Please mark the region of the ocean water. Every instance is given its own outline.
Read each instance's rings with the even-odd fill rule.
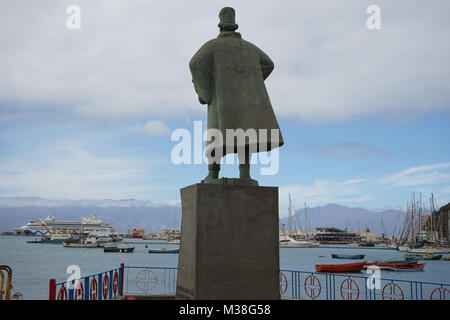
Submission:
[[[178,254],[149,254],[144,242],[132,239],[138,243],[131,245],[136,248],[133,253],[104,253],[102,248],[87,249],[83,248],[66,248],[61,245],[53,244],[30,244],[25,241],[35,239],[31,237],[8,236],[0,236],[0,265],[9,265],[13,271],[13,288],[11,293],[21,292],[24,299],[48,299],[49,280],[54,278],[58,282],[65,281],[70,274],[66,273],[68,265],[79,265],[82,276],[93,274],[118,267],[123,263],[129,266],[177,267],[178,261]],[[314,264],[337,264],[356,261],[354,260],[338,260],[330,258],[332,253],[345,254],[366,254],[364,261],[378,260],[403,259],[404,253],[395,250],[328,248],[280,248],[280,270],[315,271]],[[423,272],[397,272],[381,271],[381,278],[387,278],[407,280],[450,283],[450,261],[427,261]],[[149,248],[166,248],[177,247],[177,245],[168,245],[155,241]]]

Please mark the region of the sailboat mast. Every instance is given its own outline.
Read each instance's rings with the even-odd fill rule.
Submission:
[[[434,244],[435,241],[434,228],[433,222],[434,220],[433,215],[434,211],[433,204],[433,193],[431,193],[430,202],[430,216],[431,214],[430,221],[431,236],[431,240]]]
[[[305,208],[304,212],[305,218],[305,231],[308,231],[309,229],[307,225],[307,219],[306,204],[306,200],[304,203]]]
[[[291,195],[289,192],[289,207],[288,211],[289,219],[289,228],[288,235],[291,236],[292,232],[292,208],[291,199]]]

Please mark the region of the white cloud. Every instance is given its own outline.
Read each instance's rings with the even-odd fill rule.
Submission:
[[[446,184],[450,179],[450,162],[427,165],[413,167],[381,177],[350,179],[344,181],[322,180],[315,180],[312,185],[288,185],[280,188],[280,202],[284,205],[289,204],[288,195],[291,192],[294,207],[299,208],[304,207],[304,200],[309,205],[321,205],[329,203],[333,203],[349,205],[362,204],[367,205],[367,203],[381,197],[390,197],[389,193],[392,188],[409,193],[413,191],[426,195],[430,195],[433,191],[439,200],[444,202],[448,199],[447,195],[450,194],[450,187],[444,186],[440,188],[435,188],[440,184]],[[380,185],[386,186],[388,188],[380,188]],[[384,196],[383,192],[388,192]]]
[[[147,196],[156,189],[147,182],[142,182],[142,178],[149,174],[148,164],[128,157],[112,156],[99,156],[85,149],[83,145],[75,141],[61,141],[57,143],[53,142],[51,146],[44,147],[18,155],[11,155],[0,165],[0,189],[9,191],[1,193],[5,196],[33,196],[50,198],[95,199],[108,199],[113,198],[118,199],[139,197],[143,195]]]
[[[122,199],[118,200],[110,199],[104,199],[100,200],[96,199],[80,199],[76,200],[72,199],[62,198],[55,199],[35,197],[0,197],[0,207],[25,207],[29,206],[42,207],[101,207],[105,208],[112,207],[152,207],[172,203],[170,202],[163,202],[147,201],[132,199]]]
[[[338,142],[340,143],[328,144],[309,144],[305,147],[310,150],[319,155],[325,155],[344,160],[355,158],[365,159],[370,158],[378,158],[385,159],[394,156],[392,152],[385,149],[374,147],[373,146],[356,142]]]
[[[151,136],[163,136],[170,135],[171,132],[169,128],[163,121],[159,120],[150,120],[144,125],[139,125],[134,128],[136,131],[145,133]]]
[[[402,120],[438,110],[449,110],[450,76],[447,60],[450,53],[450,44],[446,40],[450,23],[446,15],[450,8],[448,1],[379,1],[383,29],[372,32],[366,28],[366,8],[370,4],[356,0],[343,3],[330,0],[321,2],[291,1],[275,8],[272,1],[197,1],[193,3],[179,0],[164,2],[132,1],[118,0],[76,1],[81,10],[82,30],[67,30],[66,25],[66,9],[73,1],[26,1],[26,11],[21,1],[2,1],[0,5],[0,39],[7,44],[0,52],[0,104],[19,105],[23,108],[38,109],[44,107],[90,117],[110,117],[122,119],[147,117],[160,118],[178,118],[206,112],[203,106],[199,105],[192,86],[188,61],[203,43],[217,36],[218,12],[223,5],[235,6],[240,31],[244,38],[254,43],[270,55],[275,63],[275,70],[266,82],[276,115],[291,117],[296,116],[308,122],[335,122],[370,116],[385,117]]]
[[[288,195],[290,192],[294,208],[300,208],[304,206],[304,201],[306,201],[308,206],[322,205],[330,203],[347,204],[359,204],[364,203],[370,200],[371,196],[364,193],[361,189],[361,183],[365,181],[365,179],[355,179],[338,182],[329,180],[317,180],[311,185],[291,185],[280,187],[280,203],[287,204],[288,202]]]
[[[445,163],[441,163],[432,165],[428,165],[413,167],[407,169],[399,172],[394,173],[384,177],[380,178],[379,182],[399,187],[417,186],[438,184],[445,183],[450,181],[450,162]]]
[[[440,190],[440,193],[445,194],[450,194],[450,186],[447,186],[443,188]]]

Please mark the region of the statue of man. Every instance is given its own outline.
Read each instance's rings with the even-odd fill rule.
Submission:
[[[207,118],[208,137],[205,154],[208,159],[208,174],[202,183],[226,183],[218,179],[220,167],[220,158],[230,153],[238,153],[240,178],[237,183],[244,184],[258,184],[250,176],[250,162],[252,153],[269,151],[284,144],[277,120],[272,107],[264,82],[274,68],[272,60],[261,50],[250,42],[243,40],[240,33],[236,32],[238,26],[235,22],[235,12],[233,8],[225,7],[219,13],[220,22],[217,26],[221,29],[218,37],[205,43],[192,58],[189,64],[195,89],[200,103],[208,105]],[[216,135],[212,138],[209,132],[218,132],[222,134],[223,139],[218,139]],[[246,133],[243,140],[237,133]],[[234,132],[233,137],[229,132]]]

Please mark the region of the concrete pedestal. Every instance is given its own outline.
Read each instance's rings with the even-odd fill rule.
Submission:
[[[176,299],[241,299],[279,299],[279,237],[278,214],[278,187],[273,187],[209,184],[197,184],[181,189],[182,215],[181,238],[177,282]]]

